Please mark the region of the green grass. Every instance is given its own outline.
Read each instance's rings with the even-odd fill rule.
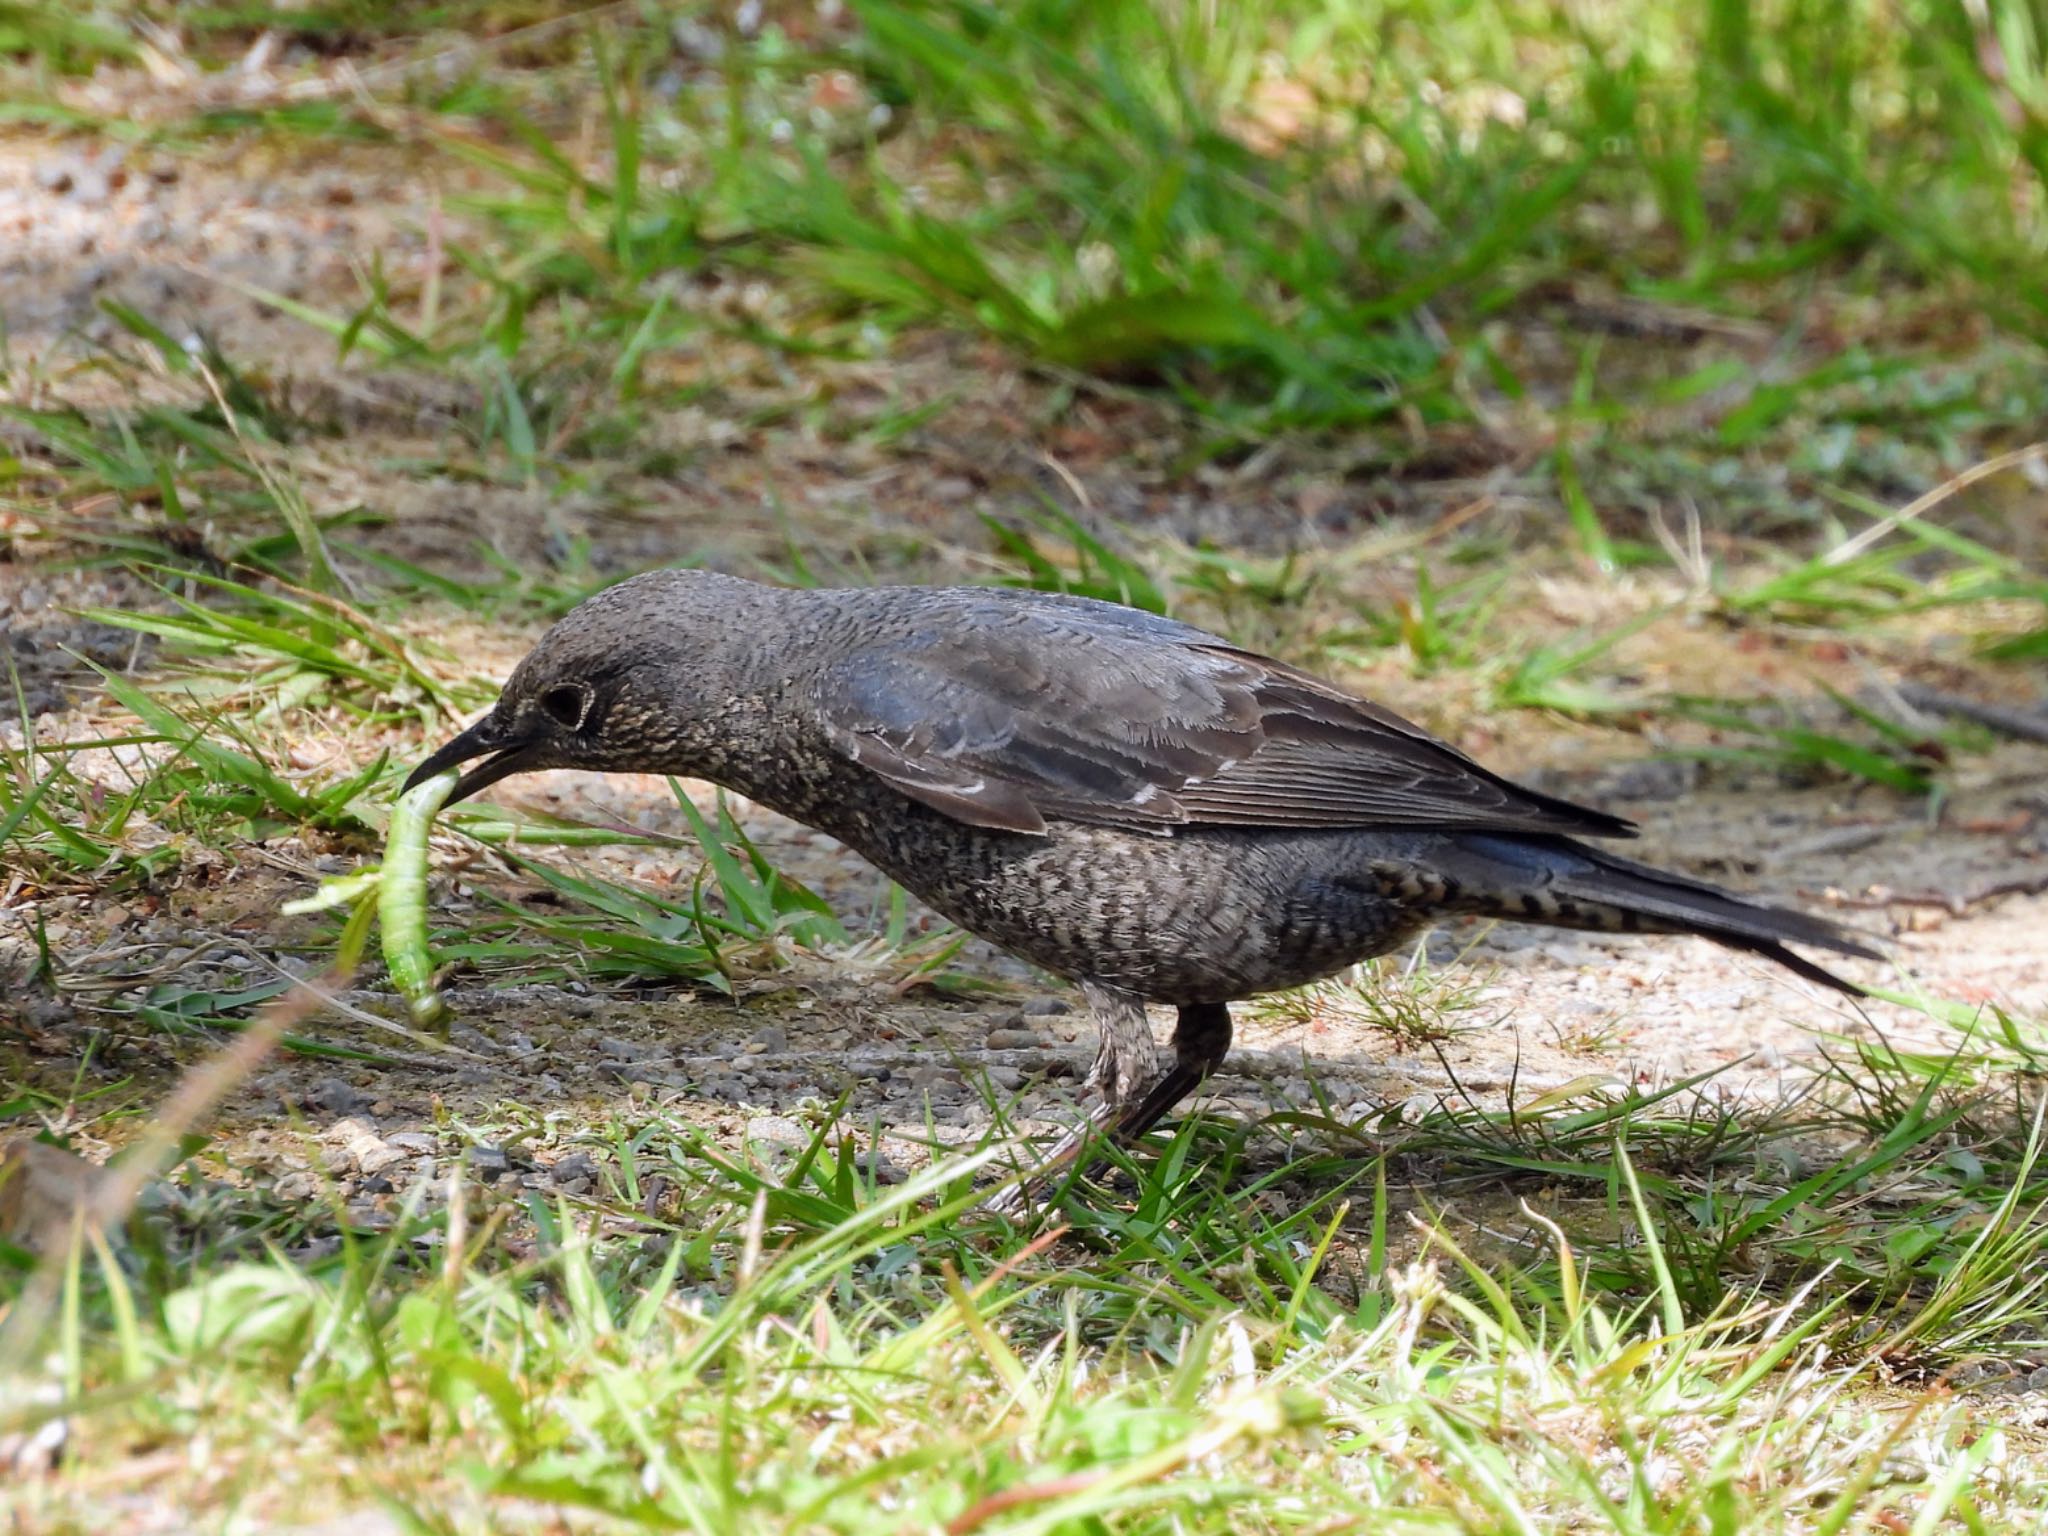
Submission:
[[[13,1426],[63,1414],[92,1429],[88,1461],[116,1467],[123,1448],[207,1430],[216,1508],[263,1520],[324,1505],[382,1507],[425,1529],[486,1529],[524,1504],[587,1510],[629,1527],[737,1530],[1323,1530],[1335,1519],[1400,1530],[1805,1531],[2024,1527],[2048,1468],[1998,1404],[1927,1385],[1960,1365],[2030,1360],[2042,1336],[2039,1114],[2014,1116],[2000,1069],[1921,1074],[1869,1059],[1860,1091],[1773,1113],[1705,1113],[1683,1094],[1532,1106],[1504,1119],[1457,1108],[1322,1143],[1293,1116],[1291,1148],[1188,1121],[1116,1200],[1074,1199],[1038,1241],[970,1208],[990,1152],[944,1157],[900,1185],[877,1185],[853,1138],[827,1122],[788,1161],[765,1165],[661,1118],[587,1127],[576,1140],[605,1172],[589,1198],[422,1185],[384,1233],[342,1228],[322,1259],[288,1258],[330,1225],[316,1209],[279,1222],[257,1202],[222,1209],[200,1228],[144,1218],[121,1257],[87,1246],[60,1275],[52,1349],[18,1365]],[[1455,1235],[1485,1169],[1494,1169],[1484,1256]],[[1788,1175],[1786,1153],[1820,1137],[1838,1150],[1803,1179]],[[449,1123],[440,1138],[451,1153],[508,1127]],[[1898,1384],[1872,1387],[1874,1359]]]
[[[1676,474],[1689,495],[1743,475],[1746,454],[1782,453],[1801,473],[1700,498],[1718,525],[1793,513],[1814,525],[1835,493],[1889,502],[1898,478],[1960,468],[1970,445],[2030,430],[2045,406],[2032,262],[2041,242],[2040,17],[2020,0],[1965,14],[1941,4],[1869,9],[1846,33],[1812,7],[1744,1],[1581,18],[1505,2],[1464,10],[1261,1],[1210,14],[1149,1],[877,4],[837,24],[732,31],[720,69],[678,52],[658,13],[612,11],[502,62],[490,51],[418,121],[430,146],[484,173],[462,205],[486,236],[448,240],[454,270],[423,284],[366,261],[356,306],[263,295],[369,359],[460,378],[469,392],[460,433],[482,472],[543,485],[595,471],[666,409],[719,399],[734,357],[856,359],[923,329],[983,334],[1085,392],[1136,386],[1168,412],[1186,464],[1405,418],[1436,426],[1534,412],[1504,448],[1541,448],[1542,478],[1585,555],[1600,569],[1644,558],[1640,504]],[[232,457],[205,420],[148,410],[112,455],[57,411],[27,421],[126,495],[160,492],[175,522],[180,490],[149,438],[176,426],[194,463]],[[432,53],[453,12],[294,15],[286,32]],[[1634,345],[1623,324],[1695,315],[1761,324],[1742,348]],[[687,301],[680,280],[771,285],[771,310],[739,318]],[[153,320],[110,302],[117,324],[175,376],[196,366]],[[1892,338],[1952,329],[1958,311],[1989,317],[1999,342],[1971,353]],[[195,27],[190,47],[240,47],[269,18],[220,10]],[[289,424],[245,377],[212,368],[270,434]],[[1560,317],[1565,366],[1529,357],[1517,333]],[[886,439],[958,404],[957,394],[863,425]],[[485,5],[486,35],[509,38],[527,16]],[[1381,432],[1372,461],[1399,470],[1398,434]],[[572,100],[550,82],[572,57],[584,74]],[[1583,316],[1554,296],[1572,283],[1594,291]],[[816,414],[801,397],[768,413]]]
[[[1582,549],[1601,566],[1629,557],[1608,525],[1648,446],[1630,429],[1649,405],[1720,399],[1678,442],[1684,452],[1733,457],[1757,446],[1839,444],[1834,469],[1879,491],[1885,466],[1860,464],[1852,434],[1870,421],[1941,463],[1962,435],[2040,418],[2041,372],[2031,351],[1983,378],[1937,347],[1888,345],[1887,329],[1965,308],[1989,315],[2017,342],[2041,339],[2043,19],[2029,0],[1828,10],[1756,0],[1573,15],[1503,0],[1466,8],[1259,0],[1214,12],[1145,0],[984,6],[968,0],[867,1],[842,22],[727,29],[720,69],[678,51],[658,7],[549,31],[528,68],[485,54],[462,82],[426,100],[425,131],[441,150],[489,173],[467,205],[505,238],[452,244],[457,276],[409,291],[373,263],[353,312],[271,297],[381,360],[447,367],[474,386],[471,439],[526,478],[595,452],[673,392],[649,381],[649,362],[757,346],[784,356],[856,356],[899,331],[932,327],[989,336],[1040,368],[1138,385],[1194,414],[1193,455],[1239,454],[1278,434],[1357,429],[1406,410],[1434,423],[1540,402],[1559,433],[1547,472]],[[1518,355],[1514,328],[1540,318],[1561,284],[1590,282],[1643,313],[1759,314],[1783,339],[1769,358],[1638,363],[1595,324],[1574,340],[1567,379]],[[777,281],[793,299],[772,318],[727,318],[677,300],[677,275]],[[449,17],[431,7],[409,16],[294,16],[299,37],[337,28],[386,48],[432,50]],[[191,47],[239,47],[259,19],[223,10],[195,31]],[[547,83],[568,54],[595,79],[573,104]],[[1847,345],[1805,345],[1804,332],[1859,307]],[[305,127],[280,108],[271,127],[331,133],[332,112]],[[572,127],[596,149],[586,162],[562,149]]]

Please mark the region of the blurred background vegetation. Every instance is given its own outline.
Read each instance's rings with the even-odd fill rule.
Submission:
[[[261,130],[341,143],[385,141],[468,166],[453,200],[506,238],[454,248],[461,271],[423,295],[418,272],[368,271],[362,307],[337,319],[346,344],[392,360],[466,360],[501,385],[489,409],[510,453],[603,451],[636,401],[689,394],[692,352],[747,342],[789,357],[880,354],[932,329],[988,338],[1015,362],[1141,391],[1186,412],[1188,458],[1241,459],[1274,442],[1354,431],[1347,469],[1455,452],[1461,427],[1512,433],[1540,406],[1559,493],[1583,539],[1611,559],[1587,486],[1621,501],[1716,488],[1709,513],[1825,513],[1815,483],[1894,499],[2036,432],[2047,390],[2037,346],[2048,319],[2048,14],[2037,0],[1714,0],[1704,5],[1250,0],[1228,5],[1118,0],[779,6],[359,4],[0,7],[0,50],[16,67],[3,118],[169,143]],[[72,83],[102,65],[137,65],[157,86],[103,101]],[[743,285],[718,313],[693,292],[724,278]],[[577,401],[581,431],[556,431]]]

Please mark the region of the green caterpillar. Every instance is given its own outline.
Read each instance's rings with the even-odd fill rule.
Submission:
[[[392,980],[407,1001],[410,1017],[416,1028],[442,1031],[453,1014],[433,983],[434,964],[428,943],[425,909],[428,835],[432,820],[445,803],[459,776],[451,770],[420,784],[397,800],[389,823],[385,859],[378,887],[378,911],[383,955]]]

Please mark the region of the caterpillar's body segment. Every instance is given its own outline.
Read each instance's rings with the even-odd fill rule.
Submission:
[[[392,980],[405,998],[414,1027],[439,1031],[445,1027],[452,1013],[433,983],[434,966],[428,942],[425,912],[428,833],[433,820],[457,782],[458,775],[451,770],[420,783],[399,798],[390,819],[385,858],[378,888],[378,910],[383,955]]]

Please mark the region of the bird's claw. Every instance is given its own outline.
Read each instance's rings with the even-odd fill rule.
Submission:
[[[1000,1187],[981,1203],[980,1209],[988,1213],[1014,1219],[1026,1216],[1043,1206],[1061,1174],[1071,1168],[1087,1144],[1094,1139],[1117,1113],[1113,1105],[1103,1102],[1061,1138],[1040,1162],[1023,1175]]]

